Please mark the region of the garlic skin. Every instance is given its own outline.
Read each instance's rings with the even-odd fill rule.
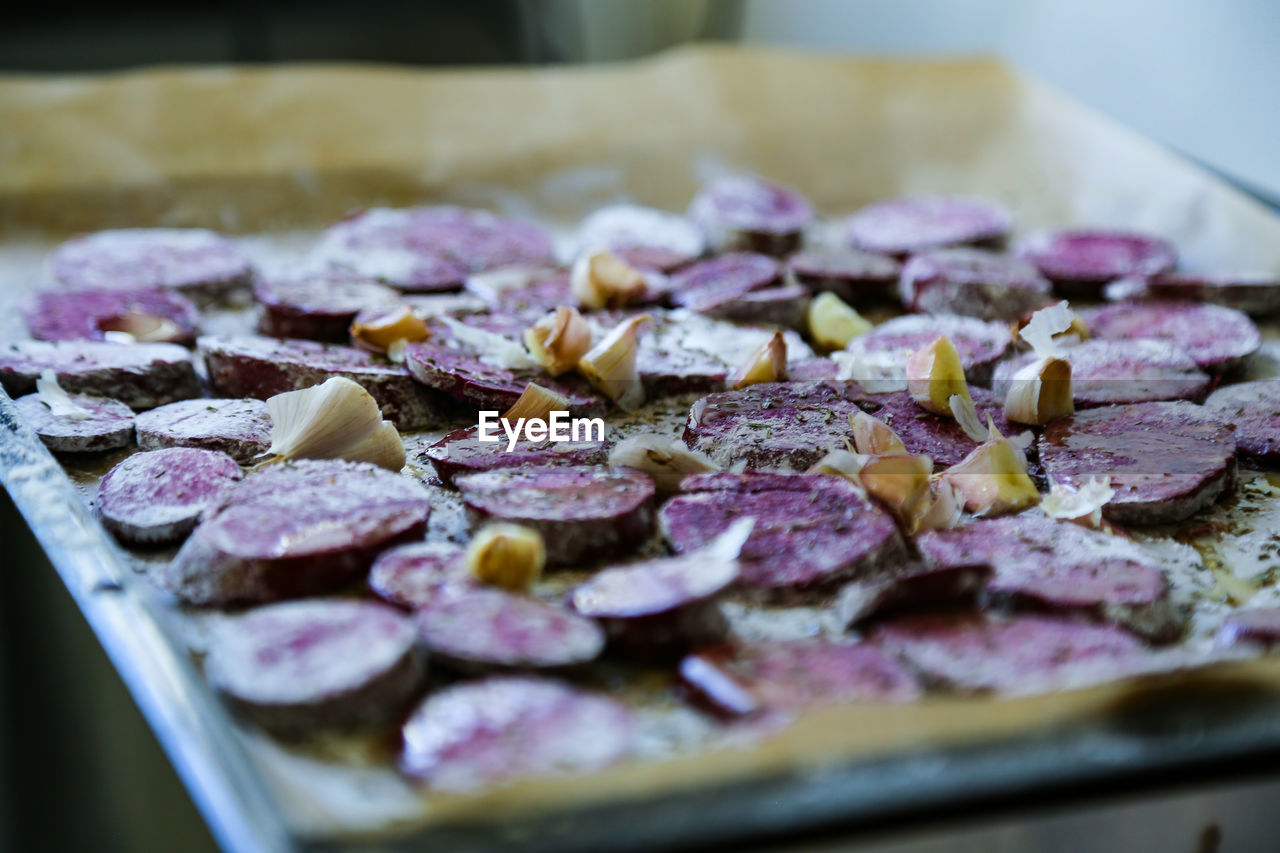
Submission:
[[[68,393],[58,384],[55,371],[46,367],[40,374],[35,383],[37,395],[42,403],[47,406],[53,415],[73,420],[84,420],[92,414],[73,400]]]
[[[634,410],[644,402],[644,390],[636,366],[636,354],[640,331],[653,320],[648,314],[642,314],[623,321],[579,360],[577,367],[579,372],[598,390],[626,411]]]
[[[733,390],[739,390],[751,385],[785,380],[786,375],[787,355],[785,340],[781,332],[774,332],[772,336],[753,353],[728,379],[729,387]]]
[[[971,401],[971,397],[957,350],[949,338],[942,336],[926,346],[912,353],[906,364],[907,390],[920,407],[935,414],[952,415],[950,399],[954,394]]]
[[[361,385],[345,377],[331,377],[319,386],[275,395],[266,401],[272,421],[272,443],[266,454],[281,459],[339,459],[370,463],[395,471],[404,467],[406,459],[402,440],[394,425],[382,419],[378,404]]]
[[[884,422],[865,412],[860,411],[850,414],[849,418],[853,432],[853,441],[856,451],[861,454],[877,454],[906,452],[905,445],[899,436]]]
[[[425,340],[430,337],[430,332],[423,320],[415,314],[409,306],[404,305],[382,314],[362,320],[357,319],[350,328],[349,332],[354,345],[371,352],[386,353],[398,342],[415,342]]]
[[[874,326],[854,309],[830,291],[824,291],[813,298],[808,305],[807,314],[807,324],[811,339],[822,349],[827,351],[844,349],[852,339],[871,330]]]
[[[989,426],[983,426],[972,399],[967,399],[954,394],[949,400],[951,412],[957,423],[969,438],[976,443],[981,443],[987,440],[994,434],[999,434],[989,416]]]
[[[954,488],[962,499],[966,510],[979,517],[992,517],[1025,510],[1039,503],[1040,495],[1027,472],[1025,455],[1015,444],[997,435],[981,444],[960,462],[943,472],[940,478]]]
[[[943,530],[955,528],[960,522],[963,516],[964,505],[960,495],[951,483],[942,479],[936,479],[930,485],[930,493],[920,504],[915,512],[905,525],[908,536],[930,530]]]
[[[692,450],[676,439],[650,435],[632,437],[619,442],[609,454],[608,465],[615,467],[628,467],[643,471],[650,476],[659,494],[672,494],[679,491],[681,482],[689,475],[713,472],[721,469],[704,452]]]
[[[464,561],[469,575],[482,583],[517,592],[528,592],[541,576],[546,560],[545,544],[542,537],[536,530],[515,524],[493,523],[480,529],[469,544],[464,555]]]
[[[180,337],[181,331],[177,324],[169,318],[142,313],[125,313],[108,319],[98,324],[106,339],[123,343],[171,342]]]
[[[1047,517],[1068,521],[1097,529],[1103,527],[1102,510],[1106,503],[1116,494],[1110,483],[1110,477],[1105,475],[1100,477],[1092,477],[1077,489],[1056,483],[1050,485],[1050,493],[1041,500],[1040,508]]]
[[[459,342],[475,351],[482,362],[506,369],[534,368],[541,367],[520,342],[486,330],[467,325],[451,317],[441,314],[434,318],[446,326]]]
[[[501,417],[507,420],[547,420],[552,411],[568,411],[569,399],[563,395],[531,382],[527,386],[515,403]]]
[[[1018,370],[1012,378],[1006,396],[1003,409],[1007,419],[1013,422],[1034,426],[1042,426],[1052,420],[1073,413],[1074,409],[1070,364],[1067,360],[1054,356],[1044,356]]]
[[[1075,329],[1083,332],[1082,340],[1088,337],[1088,332],[1083,323],[1070,309],[1067,301],[1064,300],[1034,312],[1028,320],[1017,332],[1017,336],[1039,356],[1044,357],[1061,355],[1061,348],[1058,336]]]
[[[634,304],[642,299],[647,291],[644,274],[610,251],[599,251],[580,256],[571,268],[570,279],[571,292],[583,307],[590,309],[619,308]]]
[[[524,342],[533,357],[550,376],[559,376],[573,369],[581,358],[589,351],[591,344],[591,331],[586,321],[575,308],[562,306],[542,317],[531,327],[524,332]]]
[[[833,450],[828,453],[805,472],[809,474],[821,474],[840,477],[852,483],[865,493],[859,475],[862,468],[870,458],[870,456],[845,450]]]

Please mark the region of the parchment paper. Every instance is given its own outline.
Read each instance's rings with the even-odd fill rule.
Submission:
[[[77,78],[0,78],[0,269],[7,304],[38,275],[37,259],[52,239],[76,230],[129,225],[203,225],[238,233],[291,232],[315,228],[359,206],[450,200],[567,224],[598,204],[623,199],[679,210],[706,177],[746,169],[798,187],[829,217],[885,196],[916,191],[966,192],[1000,198],[1013,208],[1020,228],[1079,222],[1146,228],[1177,242],[1187,268],[1280,269],[1280,222],[1255,202],[1117,124],[991,61],[897,62],[699,47],[628,65],[536,70],[430,72],[356,67],[166,70]],[[473,798],[421,798],[384,767],[337,770],[329,780],[316,776],[316,764],[249,733],[243,735],[290,824],[302,835],[335,836],[446,818],[490,819],[495,814],[646,794],[963,739],[994,737],[1098,718],[1136,689],[1128,683],[1018,700],[936,699],[903,708],[851,707],[818,711],[763,742],[657,763],[624,766],[590,779],[544,780]],[[1280,685],[1280,660],[1266,659],[1222,666],[1214,675]]]

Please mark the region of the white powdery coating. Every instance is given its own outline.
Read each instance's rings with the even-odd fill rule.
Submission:
[[[700,229],[685,217],[666,211],[635,205],[619,204],[599,209],[582,221],[576,236],[574,258],[588,251],[603,249],[652,248],[664,249],[692,258],[700,256],[706,249],[706,239]]]
[[[68,241],[56,250],[50,260],[51,276],[63,284],[88,289],[114,289],[124,287],[182,287],[196,284],[226,282],[246,276],[251,272],[247,260],[231,242],[215,232],[203,229],[145,229],[139,228],[102,231]]]
[[[231,485],[243,476],[239,466],[229,457],[219,452],[189,448],[169,448],[134,454],[113,468],[103,479],[99,488],[97,506],[106,526],[122,538],[140,542],[163,542],[181,536],[194,526],[203,512],[217,504]]]
[[[944,336],[948,337],[956,347],[966,372],[978,365],[998,358],[1008,346],[1009,334],[1004,324],[958,315],[906,315],[886,321],[865,334],[852,339],[845,350],[858,360],[877,366],[893,364],[901,365],[899,376],[905,377],[905,364],[908,357],[915,351]]]
[[[136,423],[140,446],[147,450],[154,447],[181,446],[193,442],[224,442],[230,445],[245,445],[245,452],[251,456],[264,450],[270,445],[271,421],[265,402],[254,399],[193,399],[170,404],[139,414]],[[231,453],[238,458],[241,454]]]
[[[125,446],[133,439],[134,413],[128,406],[116,400],[88,395],[69,395],[70,400],[84,415],[55,414],[38,393],[19,397],[14,403],[22,418],[52,450],[64,452],[100,451]]]
[[[366,602],[329,600],[303,600],[260,607],[219,626],[205,667],[211,681],[222,690],[243,701],[261,705],[290,705],[316,702],[355,691],[392,671],[413,649],[416,635],[411,621],[390,607]]]

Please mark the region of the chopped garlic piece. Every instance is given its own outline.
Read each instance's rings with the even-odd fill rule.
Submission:
[[[646,289],[644,274],[610,251],[600,251],[581,256],[573,265],[570,276],[571,291],[583,306],[591,309],[618,308],[634,304],[644,296]]]
[[[577,369],[591,384],[625,410],[634,410],[644,402],[644,390],[636,366],[636,354],[640,329],[651,322],[651,318],[647,313],[624,320],[579,360]]]
[[[807,311],[807,323],[811,338],[821,348],[827,350],[840,350],[845,348],[852,339],[871,330],[875,326],[832,292],[824,291],[810,301]]]
[[[405,457],[403,443],[394,425],[382,419],[377,403],[362,386],[345,377],[331,377],[321,385],[276,395],[266,401],[272,421],[272,444],[266,453],[282,459],[345,459],[349,461],[366,462],[397,471],[404,467]]]
[[[719,467],[704,452],[692,450],[678,440],[651,435],[630,437],[618,443],[609,454],[610,466],[635,468],[649,474],[659,492],[665,494],[677,492],[683,479],[689,475],[719,471]]]
[[[905,452],[906,448],[900,437],[884,422],[862,411],[850,414],[849,418],[853,431],[853,441],[856,451],[861,454],[874,454],[900,452]]]
[[[527,592],[541,576],[546,560],[545,544],[541,535],[535,530],[515,524],[493,523],[480,529],[469,544],[465,554],[465,564],[470,575],[483,583],[518,592]]]
[[[65,390],[58,384],[55,372],[47,367],[40,374],[36,381],[36,392],[40,402],[47,406],[53,415],[74,420],[84,420],[91,416],[91,412],[75,402]]]
[[[1018,334],[1033,350],[1039,357],[1058,356],[1062,349],[1054,336],[1071,329],[1075,316],[1068,306],[1068,302],[1064,300],[1036,311]]]
[[[1009,421],[1036,426],[1041,426],[1056,418],[1071,414],[1074,410],[1070,363],[1064,359],[1053,356],[1043,356],[1017,371],[1011,379],[1004,404],[1004,412]]]
[[[458,341],[477,352],[481,361],[506,369],[532,368],[540,366],[521,344],[506,337],[486,330],[467,325],[446,315],[437,315],[437,319],[448,327]]]
[[[1109,475],[1091,478],[1078,488],[1059,483],[1052,483],[1049,494],[1043,498],[1040,506],[1042,511],[1051,518],[1068,520],[1096,528],[1101,527],[1103,506],[1115,495],[1115,490],[1111,487]]]
[[[965,509],[980,517],[990,517],[1021,511],[1037,504],[1041,498],[1026,470],[1026,460],[1020,448],[1007,439],[993,437],[976,448],[960,462],[943,472],[940,478],[954,487],[962,498]]]
[[[942,336],[914,353],[907,359],[906,372],[909,392],[918,405],[930,412],[947,415],[951,415],[950,398],[955,394],[967,399],[971,398],[958,352],[948,337]]]
[[[781,381],[786,377],[787,356],[785,339],[780,331],[776,332],[749,357],[728,379],[729,388],[737,390],[756,384]]]
[[[502,419],[513,420],[526,419],[547,420],[552,411],[568,411],[569,401],[568,397],[531,382],[526,387],[512,407],[502,415]]]
[[[372,352],[387,353],[393,345],[400,341],[413,342],[425,340],[430,336],[430,332],[422,319],[415,314],[409,306],[404,305],[364,321],[356,320],[350,328],[350,334],[355,345]]]
[[[524,333],[525,344],[534,357],[552,377],[558,376],[574,368],[578,362],[588,351],[591,345],[591,332],[587,323],[575,308],[561,306],[540,319]]]

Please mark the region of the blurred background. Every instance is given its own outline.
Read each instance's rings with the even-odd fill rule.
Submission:
[[[309,62],[388,62],[429,66],[617,61],[638,58],[685,42],[713,40],[817,50],[914,57],[993,54],[1230,177],[1260,195],[1280,200],[1280,158],[1274,154],[1280,131],[1280,4],[1272,0],[1074,0],[675,0],[394,0],[195,3],[65,0],[5,4],[0,34],[0,73],[99,72],[162,64]],[[0,496],[0,845],[4,850],[199,851],[214,849],[213,842],[105,657],[5,496]],[[1170,817],[1168,813],[1131,815],[1135,831],[1145,835]],[[1175,810],[1193,821],[1209,806],[1196,799]],[[1006,837],[1000,848],[1023,848],[1026,834]],[[1256,802],[1274,801],[1274,786],[1257,793]],[[991,849],[988,835],[968,849]],[[1215,849],[1211,832],[1202,849]]]

